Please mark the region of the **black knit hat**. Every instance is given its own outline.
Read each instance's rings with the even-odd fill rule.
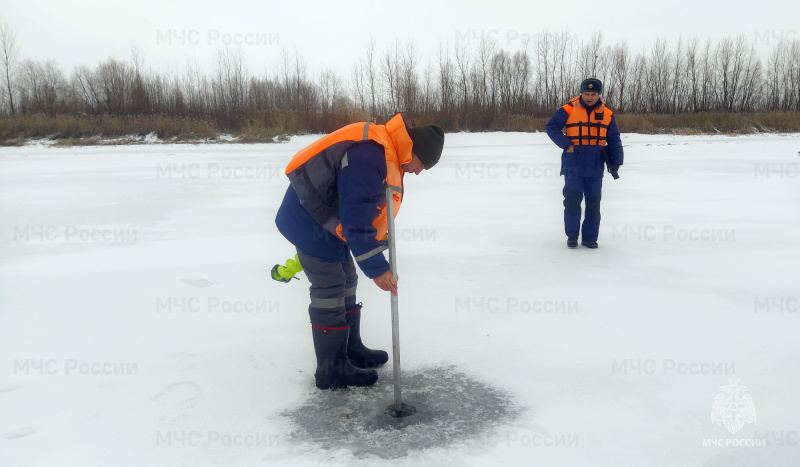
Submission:
[[[434,125],[428,125],[411,128],[408,132],[413,144],[413,151],[424,165],[427,170],[433,167],[439,160],[442,152],[444,141],[444,132],[441,127]]]
[[[594,78],[589,78],[582,81],[580,87],[580,93],[589,92],[596,92],[602,94],[603,90],[603,86],[602,82],[598,79]]]

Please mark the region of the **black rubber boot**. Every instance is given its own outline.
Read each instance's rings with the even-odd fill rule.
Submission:
[[[363,370],[355,367],[347,357],[347,350],[349,329],[323,329],[312,327],[312,333],[317,361],[317,368],[315,374],[315,382],[317,387],[321,389],[342,388],[349,386],[368,386],[374,384],[378,378],[377,372],[373,370]]]
[[[381,350],[372,350],[366,347],[363,343],[360,336],[360,327],[361,311],[362,305],[358,304],[351,310],[347,312],[346,318],[350,327],[350,334],[348,344],[347,353],[348,357],[352,364],[359,368],[375,368],[384,364],[388,361],[388,353]]]
[[[598,243],[595,241],[582,241],[582,245],[586,246],[588,248],[593,249],[597,249],[598,247]]]
[[[571,248],[577,248],[578,244],[578,243],[577,239],[568,239],[567,244],[568,247]]]

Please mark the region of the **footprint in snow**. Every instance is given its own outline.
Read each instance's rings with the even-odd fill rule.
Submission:
[[[167,358],[171,364],[175,366],[175,371],[189,371],[195,368],[194,360],[197,354],[188,353],[184,352],[179,353],[171,354],[167,356]]]
[[[31,434],[39,430],[37,427],[27,426],[13,431],[11,431],[3,434],[3,438],[11,440],[12,439],[17,439]]]
[[[258,357],[254,355],[250,355],[249,360],[253,369],[258,370],[262,370],[266,369],[268,364],[273,367],[277,367],[273,360],[268,362],[265,358]]]
[[[178,421],[186,419],[189,416],[192,409],[197,406],[202,392],[198,384],[192,381],[185,381],[172,384],[167,387],[161,392],[152,397],[153,401],[164,409],[164,415],[160,417],[160,421]]]

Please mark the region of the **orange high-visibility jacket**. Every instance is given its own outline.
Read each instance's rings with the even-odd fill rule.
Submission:
[[[603,102],[588,115],[586,110],[580,102],[580,96],[576,96],[563,106],[569,117],[565,126],[566,130],[566,136],[571,139],[574,145],[606,145],[607,130],[611,122],[613,113]]]
[[[338,211],[337,171],[347,166],[347,150],[355,143],[370,140],[381,144],[384,148],[387,170],[385,185],[394,188],[394,201],[395,217],[399,210],[403,195],[403,174],[402,165],[411,162],[412,142],[408,133],[402,114],[397,114],[384,125],[378,125],[367,122],[353,123],[331,133],[305,148],[296,154],[287,166],[286,173],[304,208],[322,227],[345,241]],[[388,231],[387,206],[385,200],[385,194],[381,192],[379,204],[376,208],[378,213],[372,223],[377,231],[376,239],[382,240]]]

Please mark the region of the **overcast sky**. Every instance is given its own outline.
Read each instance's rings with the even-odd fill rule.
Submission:
[[[568,1],[422,0],[373,2],[341,0],[337,1],[141,0],[0,0],[0,18],[5,19],[16,33],[23,58],[42,60],[54,57],[68,73],[77,64],[93,66],[106,57],[129,58],[132,45],[139,48],[147,66],[161,70],[174,65],[183,71],[187,58],[196,60],[209,71],[216,52],[226,39],[243,43],[250,72],[274,71],[284,48],[300,51],[312,71],[330,66],[346,77],[372,35],[376,37],[380,53],[397,38],[404,42],[414,37],[425,60],[435,52],[439,41],[473,41],[483,32],[510,51],[519,47],[522,39],[546,29],[567,31],[586,41],[594,32],[603,31],[606,44],[626,40],[634,53],[651,44],[658,37],[666,37],[672,47],[680,35],[716,39],[729,35],[745,34],[748,39],[759,38],[758,45],[763,53],[782,36],[800,38],[800,3],[795,0],[727,1],[658,1],[610,0],[587,2]]]

